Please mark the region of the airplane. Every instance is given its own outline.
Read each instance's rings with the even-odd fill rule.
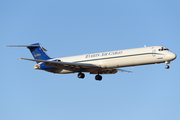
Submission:
[[[18,59],[25,60],[34,61],[38,63],[34,65],[34,69],[47,71],[48,72],[60,74],[77,73],[78,73],[77,77],[83,79],[85,76],[84,72],[88,72],[91,74],[96,74],[95,79],[101,82],[102,78],[101,74],[114,74],[118,72],[126,72],[131,73],[131,71],[121,70],[123,69],[117,69],[119,68],[133,66],[131,67],[142,65],[155,64],[162,63],[166,63],[165,69],[169,69],[170,68],[168,64],[172,61],[176,59],[176,54],[172,52],[167,48],[162,46],[156,46],[146,47],[131,49],[120,50],[104,52],[97,53],[87,54],[76,56],[57,58],[53,58],[49,57],[46,53],[46,49],[42,47],[40,43],[34,43],[36,44],[26,45],[8,45],[5,47],[27,47],[33,55],[34,59],[20,58]]]

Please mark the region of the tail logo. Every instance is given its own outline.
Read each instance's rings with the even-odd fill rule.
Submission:
[[[37,57],[41,55],[42,54],[34,54],[34,57]]]

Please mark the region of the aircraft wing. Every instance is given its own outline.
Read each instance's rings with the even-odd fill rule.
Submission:
[[[39,62],[46,63],[43,65],[45,65],[58,68],[62,67],[66,67],[64,66],[68,67],[69,66],[74,67],[89,68],[101,68],[99,66],[91,64],[78,63],[74,62],[70,63],[72,62],[65,62],[55,61],[43,60],[31,59],[23,58],[19,58],[20,60],[23,59],[21,60],[26,60]]]
[[[80,63],[72,62],[73,63],[69,62],[65,62],[55,61],[44,60],[30,59],[24,58],[20,58],[18,59],[33,61],[37,62],[41,62],[45,64],[44,65],[57,68],[61,68],[69,70],[72,70],[72,66],[74,68],[76,68],[76,70],[75,69],[73,70],[78,71],[81,68],[89,69],[85,72],[90,72],[90,74],[99,74],[97,73],[104,74],[114,74],[118,72],[118,71],[120,72],[124,72],[133,73],[130,71],[128,71],[120,69],[112,68],[113,69],[102,68],[99,66],[91,64]]]

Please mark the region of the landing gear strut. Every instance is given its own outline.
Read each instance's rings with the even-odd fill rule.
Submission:
[[[85,76],[85,74],[80,72],[78,75],[78,79],[79,78],[83,79]]]
[[[102,76],[98,74],[98,75],[95,76],[95,79],[99,81],[103,80],[102,79]]]

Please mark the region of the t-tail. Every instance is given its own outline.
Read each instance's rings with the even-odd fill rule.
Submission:
[[[46,49],[42,47],[40,43],[34,43],[36,44],[26,45],[8,45],[5,47],[27,47],[30,51],[32,54],[35,60],[36,59],[40,60],[44,60],[53,59],[47,55],[45,51],[48,51]]]

